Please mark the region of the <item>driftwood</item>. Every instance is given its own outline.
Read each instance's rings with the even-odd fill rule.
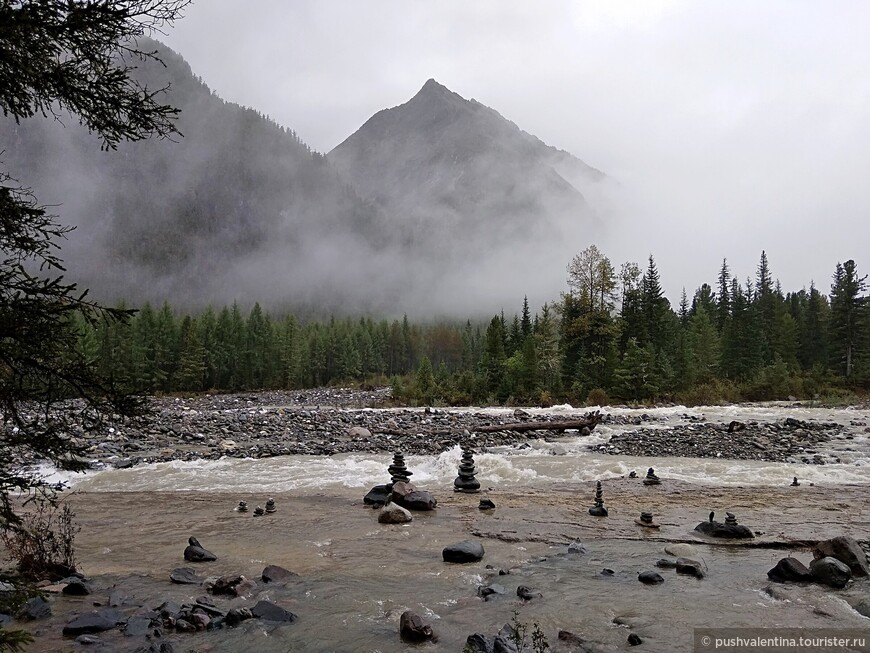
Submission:
[[[570,429],[581,429],[587,426],[591,431],[602,419],[601,413],[597,412],[592,413],[588,413],[583,417],[576,419],[556,421],[533,421],[501,424],[477,426],[473,431],[480,432],[487,432],[510,431],[520,432],[541,430],[562,431]]]

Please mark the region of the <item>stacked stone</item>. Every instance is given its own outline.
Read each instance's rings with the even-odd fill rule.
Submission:
[[[653,514],[650,512],[641,512],[640,518],[637,520],[635,520],[635,523],[641,526],[649,528],[659,528],[659,525],[654,523],[653,518]]]
[[[405,465],[403,453],[395,452],[392,464],[388,467],[388,471],[391,475],[391,483],[403,482],[408,483],[413,472],[408,471]]]
[[[480,490],[480,484],[475,477],[476,471],[473,456],[473,451],[470,449],[463,448],[462,455],[458,470],[458,475],[454,482],[454,491],[468,493],[478,493]]]
[[[651,466],[648,470],[647,474],[643,481],[643,485],[656,485],[661,483],[661,480],[656,476],[652,467]]]
[[[603,491],[601,481],[599,480],[596,485],[595,504],[593,507],[589,508],[589,514],[595,516],[607,516],[608,512],[603,501]]]
[[[800,484],[797,477],[793,477],[793,482],[792,480],[791,486],[799,486]]]
[[[238,505],[237,509],[235,509],[239,512],[247,512],[248,510],[247,502],[245,500],[241,500]]]
[[[737,526],[738,524],[737,520],[734,514],[729,512],[726,512],[726,517],[725,524],[729,526]]]
[[[264,509],[260,506],[259,505],[255,507],[254,512],[254,516],[262,516],[265,514]]]
[[[272,513],[276,512],[275,502],[274,498],[269,498],[266,503],[265,506],[265,512],[268,513]]]

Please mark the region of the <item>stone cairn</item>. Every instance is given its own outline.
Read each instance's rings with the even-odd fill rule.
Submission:
[[[730,512],[726,512],[726,517],[725,524],[729,526],[737,526],[738,524],[737,520],[734,514]]]
[[[247,502],[245,500],[241,500],[238,505],[236,509],[239,512],[247,512],[248,510]]]
[[[263,516],[265,513],[264,509],[260,506],[259,505],[255,507],[253,515],[256,516]]]
[[[801,485],[800,484],[797,477],[795,476],[792,481],[791,486],[795,486],[794,487]]]
[[[596,485],[595,501],[595,505],[588,510],[589,514],[593,516],[605,517],[609,514],[604,504],[603,497],[603,491],[601,481],[599,480]]]
[[[391,476],[391,483],[394,484],[400,482],[408,483],[412,474],[406,467],[403,454],[399,452],[395,452],[392,464],[387,468]]]
[[[276,512],[276,510],[274,498],[269,498],[265,505],[265,513],[270,514]]]
[[[454,481],[454,491],[466,493],[478,493],[480,490],[480,483],[475,477],[476,471],[473,456],[473,451],[469,448],[463,448],[461,459],[458,469],[458,475]]]
[[[641,526],[649,528],[657,528],[660,526],[654,523],[653,518],[653,514],[650,512],[641,512],[640,518],[634,522]]]
[[[653,468],[650,467],[643,481],[643,485],[657,485],[661,483],[661,481],[656,475]]]

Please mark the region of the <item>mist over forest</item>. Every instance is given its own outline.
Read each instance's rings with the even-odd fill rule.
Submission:
[[[135,75],[150,91],[166,87],[165,102],[181,109],[178,125],[183,138],[121,143],[116,150],[101,151],[98,139],[64,116],[0,122],[5,149],[0,161],[66,224],[77,227],[61,246],[69,277],[104,302],[167,302],[191,310],[235,301],[316,316],[358,313],[419,316],[484,316],[527,295],[535,306],[554,299],[564,286],[565,268],[573,254],[615,228],[606,198],[616,183],[568,153],[547,145],[484,105],[463,98],[431,79],[406,104],[379,112],[329,154],[316,153],[290,129],[251,109],[221,100],[194,73],[180,56],[154,41],[165,66],[146,60]]]

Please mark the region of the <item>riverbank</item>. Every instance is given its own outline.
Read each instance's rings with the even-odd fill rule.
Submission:
[[[547,409],[471,408],[375,409],[389,399],[389,388],[367,390],[324,389],[304,391],[152,398],[150,419],[109,424],[96,432],[76,434],[96,468],[125,468],[154,462],[216,460],[224,457],[257,459],[291,455],[329,456],[346,453],[390,453],[396,451],[419,455],[438,455],[464,442],[479,451],[537,440],[555,441],[567,434],[557,423],[587,417],[588,409],[561,405]],[[738,460],[824,464],[839,461],[818,449],[831,441],[841,441],[847,448],[850,440],[866,438],[870,432],[866,411],[856,411],[855,418],[836,421],[800,418],[808,409],[799,404],[781,409],[797,417],[739,422],[732,419],[707,419],[699,410],[676,407],[659,409],[601,408],[599,430],[619,431],[611,441],[597,444],[596,452],[611,455],[717,457]],[[554,428],[529,431],[512,430],[511,425],[554,422]],[[572,428],[566,432],[580,437],[588,432]]]
[[[627,477],[604,482],[605,519],[589,516],[595,484],[567,482],[550,487],[493,487],[482,495],[455,494],[449,486],[426,487],[440,500],[436,511],[415,514],[414,522],[403,525],[378,525],[376,511],[363,505],[360,490],[275,494],[277,512],[259,518],[233,509],[242,498],[252,505],[265,501],[259,494],[178,492],[75,493],[68,498],[83,529],[76,540],[80,570],[89,578],[94,592],[86,597],[51,596],[52,617],[26,626],[38,636],[33,652],[84,650],[61,630],[75,615],[114,603],[125,619],[146,613],[167,601],[187,604],[208,596],[220,612],[268,600],[299,616],[295,622],[276,626],[254,618],[235,628],[184,634],[162,626],[160,639],[179,651],[398,651],[415,650],[398,639],[398,618],[405,609],[414,610],[433,626],[440,640],[420,650],[461,651],[467,636],[475,632],[493,634],[518,611],[521,622],[539,624],[555,651],[622,651],[631,632],[642,638],[644,651],[691,651],[692,627],[759,626],[866,628],[869,621],[850,607],[870,596],[870,581],[859,578],[840,591],[816,585],[770,584],[765,572],[789,554],[809,563],[813,542],[846,533],[866,544],[870,536],[870,504],[866,500],[866,486],[755,488],[690,484],[666,479],[655,487]],[[692,530],[712,509],[720,520],[728,510],[758,535],[750,541],[711,541]],[[708,571],[701,580],[654,567],[667,544],[690,543]],[[479,563],[452,565],[440,560],[443,546],[465,539],[481,541],[487,553]],[[130,652],[149,644],[144,635],[130,637],[117,628],[95,636],[89,650]],[[257,582],[245,597],[209,596],[205,578],[240,574]],[[182,552],[192,535],[217,556],[215,563],[186,563]],[[278,586],[260,581],[265,565],[280,565],[299,576]],[[203,584],[171,584],[168,574],[177,567],[192,567]],[[656,570],[665,578],[663,584],[649,587],[637,581],[638,572]],[[557,640],[559,630],[570,631],[587,642],[586,649]],[[641,511],[652,512],[659,529],[645,528],[634,523]],[[504,592],[485,601],[477,594],[480,586],[499,586]],[[525,602],[515,595],[520,584],[541,595]],[[478,510],[481,496],[494,500],[495,511]],[[569,544],[581,543],[581,552],[569,554]]]

